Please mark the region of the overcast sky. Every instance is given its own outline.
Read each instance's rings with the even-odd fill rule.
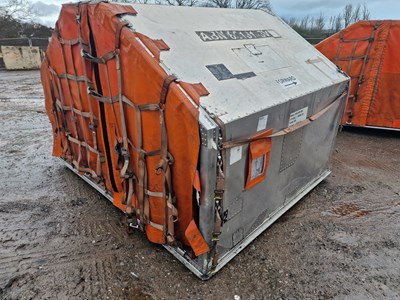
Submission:
[[[363,1],[347,0],[271,0],[272,5],[275,13],[284,18],[293,17],[302,17],[306,15],[314,16],[315,15],[319,15],[321,12],[328,17],[338,14],[346,4],[352,4],[354,5],[366,3],[373,19],[400,19],[400,0],[367,0]]]
[[[318,16],[321,12],[328,18],[333,15],[337,15],[343,8],[347,4],[351,4],[366,3],[369,10],[370,10],[372,19],[400,19],[400,0],[329,0],[270,0],[273,7],[274,12],[278,15],[284,18],[288,18],[292,17],[301,18],[307,15],[312,16]],[[42,15],[41,20],[45,24],[53,27],[58,15],[58,11],[61,6],[61,3],[70,2],[69,0],[42,0],[40,1],[49,5],[48,7],[40,5],[40,11]],[[29,0],[34,3],[39,1],[34,0]]]

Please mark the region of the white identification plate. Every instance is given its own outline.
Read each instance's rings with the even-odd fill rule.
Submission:
[[[258,121],[257,131],[265,130],[267,126],[268,116],[269,115],[265,115],[265,116],[260,117]]]
[[[277,83],[282,87],[286,89],[292,87],[294,87],[301,84],[300,80],[298,80],[295,76],[291,75],[289,76],[277,79],[274,81]]]
[[[231,148],[230,153],[230,165],[231,165],[241,160],[242,156],[242,146],[239,146]]]
[[[259,157],[253,160],[252,159],[251,180],[252,180],[256,178],[261,175],[262,175],[264,167],[265,155],[263,155]]]
[[[305,107],[301,109],[290,114],[289,120],[288,127],[290,127],[300,122],[305,120],[307,117],[308,107]]]

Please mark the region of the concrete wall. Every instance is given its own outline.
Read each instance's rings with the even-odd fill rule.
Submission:
[[[17,46],[1,46],[0,48],[2,57],[4,62],[5,68],[9,70],[35,69],[40,69],[41,60],[41,56],[40,52],[39,47]]]

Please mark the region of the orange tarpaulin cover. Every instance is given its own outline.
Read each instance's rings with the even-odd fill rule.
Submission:
[[[196,243],[200,250],[208,249],[194,222],[193,185],[197,168],[200,141],[198,123],[198,109],[199,97],[208,93],[202,85],[181,82],[166,73],[160,66],[160,50],[169,51],[168,45],[163,40],[154,40],[130,29],[128,24],[120,19],[120,14],[137,14],[133,7],[99,2],[101,3],[80,3],[63,5],[57,24],[41,68],[42,81],[45,94],[46,109],[53,128],[54,140],[53,155],[63,158],[81,173],[89,176],[113,196],[115,205],[126,212],[132,212],[150,241],[158,243],[182,242],[190,246],[195,238],[186,235],[194,232]]]
[[[388,21],[360,21],[348,27],[318,44],[316,48],[346,72],[351,78],[351,86],[347,106],[342,120],[342,124],[349,124],[359,126],[372,126],[394,128],[400,128],[400,57],[399,53],[400,43],[400,21],[386,20]]]

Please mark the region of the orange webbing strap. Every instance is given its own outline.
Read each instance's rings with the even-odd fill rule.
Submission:
[[[109,60],[113,59],[116,55],[115,51],[111,51],[107,53],[101,57],[95,57],[90,54],[82,49],[81,54],[81,55],[84,59],[89,61],[93,63],[100,64],[106,64]]]
[[[164,207],[165,214],[164,221],[163,232],[167,243],[172,245],[175,241],[175,237],[174,224],[177,220],[178,216],[178,212],[174,205],[175,199],[173,195],[171,172],[170,167],[173,163],[172,155],[168,152],[168,138],[165,120],[165,111],[167,95],[171,84],[177,79],[175,75],[170,75],[165,78],[161,89],[160,98],[160,115],[161,137],[161,141],[160,160],[155,171],[158,176],[162,174],[164,183],[164,198],[165,196]]]
[[[59,110],[56,105],[57,95],[55,95],[55,89],[56,89],[54,81],[53,75],[50,70],[49,62],[47,58],[47,56],[45,56],[44,61],[46,61],[47,66],[49,69],[50,89],[52,104],[52,113],[54,114],[57,126],[56,130],[60,145],[63,149],[62,152],[62,156],[65,157],[68,149],[68,142],[66,139],[64,131],[65,131],[63,124],[59,119]],[[65,139],[65,143],[63,139],[63,137]],[[64,117],[63,120],[64,122]]]
[[[330,104],[320,111],[302,121],[297,123],[294,125],[281,130],[271,135],[264,137],[248,138],[225,142],[221,144],[222,149],[227,149],[242,145],[247,144],[254,141],[276,137],[283,136],[295,131],[311,123],[319,118],[327,112],[332,106],[336,104],[336,101],[347,95],[347,91],[345,91],[334,99]]]
[[[59,79],[67,79],[73,81],[82,82],[86,82],[91,85],[94,84],[85,76],[78,76],[70,74],[64,73],[66,74],[56,74]]]
[[[120,21],[117,25],[115,35],[115,48],[116,50],[120,48],[120,39],[122,28],[126,27],[124,26],[129,26],[129,22],[125,21],[121,22]]]
[[[96,160],[96,174],[100,177],[102,174],[101,164],[102,158],[101,160],[102,155],[99,150],[98,145],[97,131],[98,123],[96,119],[95,121],[91,100],[88,95],[87,101],[88,103],[90,119],[89,128],[92,133],[93,144],[93,148],[97,150],[98,154]],[[84,42],[82,36],[81,16],[80,1],[77,6],[77,14],[76,18],[78,26],[78,40],[82,53],[85,49],[89,50],[89,43]],[[81,60],[85,79],[87,89],[94,84],[89,80],[84,59]]]
[[[123,96],[122,92],[123,86],[123,82],[120,57],[120,36],[123,28],[129,24],[128,22],[119,22],[117,25],[115,35],[115,48],[113,56],[109,57],[115,57],[116,61],[116,67],[118,87],[118,94],[119,112],[122,134],[122,146],[120,149],[120,154],[123,160],[123,164],[120,172],[120,176],[123,181],[127,183],[126,212],[127,217],[131,219],[133,211],[132,202],[134,185],[132,179],[133,175],[132,171],[128,172],[128,169],[130,166],[129,145],[128,140],[126,122],[125,117]],[[141,216],[142,207],[136,209],[136,220],[133,221],[138,221],[137,218],[141,219],[140,214]],[[108,86],[110,86],[108,76],[108,67],[107,69],[107,76]]]
[[[87,162],[86,161],[87,167],[83,167],[85,168],[89,168],[90,164],[89,165],[90,159],[90,150],[88,149],[88,139],[86,130],[82,129],[84,130],[81,130],[83,134],[84,144],[87,145],[85,148],[86,148],[86,152]],[[77,77],[77,73],[75,64],[74,53],[72,49],[72,45],[68,45],[70,46],[66,49],[69,49],[72,62],[71,64],[73,72],[72,76]],[[79,82],[76,80],[71,81],[74,82],[76,87],[78,101],[81,109],[83,109],[83,104],[80,86],[79,87]],[[73,110],[74,118],[77,115],[82,119],[82,115],[77,114],[75,110]],[[85,124],[85,123],[84,119],[83,122],[80,122],[80,125]],[[72,101],[71,108],[74,108],[73,102]],[[67,78],[66,76],[66,80],[69,80],[68,76]],[[73,99],[72,96],[72,92],[71,95],[71,99]],[[67,73],[67,70],[65,70],[65,73]],[[63,49],[63,46],[60,47]],[[96,174],[95,179],[97,176]],[[78,152],[81,153],[81,151]],[[93,174],[92,171],[91,174]]]
[[[64,116],[66,110],[71,112],[75,133],[75,138],[66,130],[64,132],[67,138],[68,142],[72,142],[78,146],[78,160],[72,159],[72,163],[77,170],[81,172],[89,173],[94,179],[98,179],[98,176],[100,168],[100,153],[88,144],[85,130],[82,129],[84,141],[79,140],[78,127],[78,121],[77,116],[80,118],[91,118],[91,112],[84,112],[74,107],[74,98],[69,88],[68,87],[69,96],[71,100],[70,106],[64,105],[65,102],[61,84],[58,82],[60,99],[55,99],[57,107],[58,107]],[[72,46],[82,42],[81,37],[73,40],[64,40],[57,29],[56,31],[61,47],[62,60],[65,72],[64,74],[59,75],[49,66],[51,73],[56,76],[58,80],[62,79],[75,82],[78,93],[77,94],[79,103],[82,108],[83,106],[79,84],[79,82],[89,82],[86,74],[83,76],[77,76],[76,69],[74,62],[75,61],[72,49]],[[65,45],[69,46],[71,61],[72,59],[72,66],[73,74],[68,74],[66,63],[65,61],[66,57],[64,49]],[[98,162],[96,165],[96,172],[89,168],[90,154],[91,152],[97,154]],[[81,166],[82,152],[82,148],[86,148],[87,166]],[[65,153],[66,149],[62,152]]]
[[[210,256],[212,259],[212,268],[214,268],[218,265],[219,254],[217,251],[217,244],[219,240],[219,236],[221,235],[221,230],[223,223],[222,212],[225,181],[223,170],[223,166],[220,161],[217,165],[217,169],[216,188],[214,192],[214,229],[212,235],[212,247],[210,252]]]
[[[221,232],[221,228],[223,224],[222,212],[224,192],[225,186],[225,180],[223,168],[226,163],[226,152],[223,148],[221,143],[226,140],[226,132],[224,123],[216,116],[215,120],[218,125],[220,129],[220,133],[218,150],[217,163],[216,186],[214,192],[214,229],[212,235],[212,241],[211,249],[209,253],[209,258],[212,262],[212,269],[215,269],[218,263],[219,255],[217,251],[217,245]]]
[[[147,186],[147,183],[145,179],[147,175],[146,163],[145,158],[145,153],[142,149],[139,153],[138,158],[138,190],[137,192],[139,208],[142,208],[142,213],[139,214],[140,222],[143,223],[147,224],[149,220],[149,205],[148,196],[145,202],[146,195],[145,197],[145,190]]]
[[[89,47],[89,45],[82,40],[81,37],[75,39],[67,40],[63,39],[60,35],[58,38],[58,39],[60,43],[64,45],[68,45],[72,46],[78,44],[82,44],[86,46],[87,47]]]
[[[73,147],[69,147],[72,154],[72,163],[78,171],[91,174],[94,179],[98,178],[98,173],[90,169],[89,166],[81,166],[82,151],[82,147],[86,149],[87,158],[89,163],[91,152],[97,153],[99,151],[96,150],[88,144],[85,131],[83,130],[84,141],[79,141],[77,117],[82,118],[90,117],[90,112],[84,112],[74,107],[74,99],[69,87],[68,90],[71,101],[69,108],[65,105],[65,101],[60,80],[64,78],[67,82],[71,81],[75,82],[78,90],[78,99],[81,107],[83,108],[79,85],[79,82],[83,82],[88,80],[86,74],[83,76],[78,76],[75,67],[72,46],[83,42],[80,37],[72,40],[66,40],[62,38],[57,27],[56,29],[56,33],[61,46],[61,56],[65,72],[64,74],[57,74],[49,64],[49,69],[53,76],[57,78],[57,83],[59,90],[59,98],[54,99],[57,109],[61,111],[64,121],[64,133],[68,141],[78,145],[78,160],[76,161],[73,154]],[[67,131],[67,123],[65,120],[65,111],[71,111],[75,134],[75,138]],[[65,45],[69,46],[72,63],[73,74],[68,74],[65,60],[66,58],[64,50]],[[69,148],[65,147],[63,151],[63,157],[68,149]],[[81,47],[87,48],[87,44]],[[99,171],[99,165],[95,168]]]
[[[104,103],[108,104],[112,104],[118,102],[118,96],[108,97],[105,96],[97,92],[91,87],[90,86],[87,90],[88,94],[89,95],[93,97],[97,100]]]
[[[141,111],[160,111],[160,105],[151,103],[140,105],[139,106],[135,104],[122,94],[122,101],[126,104],[135,109],[136,113],[137,133],[137,142],[138,144],[136,148],[128,139],[129,146],[138,153],[138,172],[137,170],[138,189],[137,194],[139,207],[136,211],[136,214],[142,224],[155,224],[150,221],[150,211],[149,196],[155,196],[147,193],[147,175],[146,156],[159,155],[161,151],[145,152],[142,148],[143,141],[142,134],[142,120]],[[154,228],[160,228],[158,226]]]
[[[141,224],[150,224],[157,229],[161,226],[154,226],[154,223],[150,221],[150,213],[149,196],[165,198],[159,193],[155,193],[148,190],[147,189],[148,184],[146,160],[146,156],[160,155],[161,151],[159,150],[154,151],[150,152],[145,152],[142,148],[142,130],[141,111],[159,111],[160,109],[159,104],[144,104],[138,106],[132,102],[124,96],[121,97],[124,103],[135,109],[136,113],[137,131],[137,138],[138,144],[136,148],[128,139],[130,147],[138,153],[138,167],[137,176],[138,186],[138,190],[136,194],[138,199],[139,211],[141,208],[141,213],[137,211],[137,216],[139,217]]]
[[[74,155],[74,149],[68,138],[71,134],[68,129],[65,110],[64,112],[63,107],[65,106],[57,107],[56,104],[56,98],[54,98],[53,101],[54,106],[56,110],[61,112],[62,122],[61,128],[62,128],[64,134],[67,141],[68,142],[64,145],[63,154],[63,158],[67,158],[66,154],[69,149],[71,156],[72,157],[68,157],[68,158],[72,162]],[[64,100],[64,96],[60,80],[57,75],[57,74],[51,66],[49,61],[49,69],[53,79],[52,81],[54,90],[57,91],[61,102],[65,102]]]
[[[78,120],[72,108],[73,108],[74,98],[68,83],[67,93],[68,91],[69,98],[71,102],[70,107],[71,105],[72,122],[74,130],[74,138],[79,139],[78,126]],[[64,47],[66,44],[61,44],[61,60],[63,64],[64,72],[64,73],[68,73],[67,65],[65,59],[66,61],[66,57]],[[80,167],[82,156],[82,152],[80,148],[78,148],[78,157],[77,161],[73,161],[74,165]],[[65,98],[61,96],[61,102],[62,102],[64,106],[66,103]],[[56,33],[58,34],[59,38],[61,37],[60,33],[57,28]],[[61,90],[61,95],[62,93],[63,95],[62,86],[60,86]],[[72,56],[72,65],[74,64],[74,60]],[[71,45],[66,45],[68,46],[72,47]],[[73,68],[75,72],[75,67],[73,67]],[[72,55],[72,51],[71,50],[71,55]],[[79,99],[80,101],[80,97],[79,95]],[[79,85],[78,88],[79,90]]]
[[[167,197],[166,201],[167,207],[166,213],[167,223],[166,221],[167,227],[167,243],[172,244],[175,242],[175,236],[174,223],[178,221],[178,212],[175,206],[176,202],[176,198],[173,192],[171,168],[170,167],[173,163],[172,155],[168,152],[168,161],[169,161],[167,169],[165,173],[165,179],[167,191],[166,192]]]
[[[75,113],[76,114],[82,117],[89,118],[90,118],[90,113],[88,112],[82,111],[77,109],[73,107],[72,109]],[[69,106],[63,106],[60,100],[56,98],[55,97],[56,101],[55,102],[57,106],[65,111],[70,111],[71,109],[71,107]],[[95,117],[94,119],[96,119]]]
[[[82,49],[81,54],[84,60],[90,61],[92,63],[99,65],[103,65],[105,69],[105,76],[107,89],[110,96],[108,97],[102,95],[94,90],[93,83],[92,85],[88,84],[87,93],[91,96],[97,99],[98,101],[109,104],[112,104],[119,101],[119,96],[112,96],[109,72],[108,66],[107,62],[112,59],[116,58],[116,50],[110,51],[101,57],[95,57],[90,54],[85,52]],[[115,117],[116,115],[113,105],[111,105],[111,109],[113,113]],[[118,136],[117,132],[117,128],[115,126],[115,132],[116,136]]]
[[[123,138],[122,136],[123,148],[121,151],[124,157],[124,164],[122,169],[121,170],[120,174],[121,178],[126,178],[126,174],[128,167],[129,163],[128,146],[128,141],[126,123],[125,118],[124,107],[122,97],[122,77],[120,65],[120,60],[119,55],[116,56],[117,62],[117,68],[118,90],[118,99],[120,111],[121,125]]]
[[[150,221],[149,214],[149,197],[145,194],[145,190],[147,187],[147,177],[146,158],[146,154],[142,147],[142,125],[141,110],[139,105],[139,107],[123,96],[122,101],[126,104],[134,108],[136,113],[137,139],[137,149],[131,145],[138,153],[138,159],[137,182],[138,189],[137,194],[138,207],[136,211],[136,214],[139,219],[141,224],[146,224]],[[158,105],[154,109],[159,110]]]
[[[105,65],[105,75],[109,97],[107,97],[95,91],[91,85],[88,85],[88,94],[99,101],[107,104],[111,104],[111,108],[115,117],[117,115],[114,109],[114,103],[118,102],[119,106],[119,113],[122,135],[122,145],[119,149],[119,154],[122,159],[122,165],[120,175],[124,189],[124,195],[122,200],[122,204],[126,204],[126,215],[128,226],[137,228],[141,226],[141,224],[137,225],[137,219],[140,215],[140,209],[137,207],[135,212],[136,218],[133,215],[133,208],[132,203],[134,192],[134,180],[136,178],[131,169],[129,151],[129,147],[130,143],[128,139],[124,108],[124,103],[128,102],[132,104],[123,94],[123,82],[120,57],[120,36],[123,28],[129,24],[128,22],[119,22],[116,27],[115,38],[115,49],[106,53],[106,54],[101,57],[95,57],[82,49],[81,54],[83,59],[91,62],[92,63]],[[118,96],[112,96],[109,70],[107,62],[113,59],[116,59],[116,70],[118,89]]]

